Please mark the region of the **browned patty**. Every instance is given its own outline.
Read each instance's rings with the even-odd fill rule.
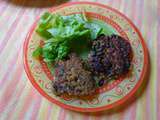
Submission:
[[[53,90],[56,95],[67,94],[77,96],[82,96],[92,94],[95,90],[95,83],[92,77],[91,72],[88,71],[84,69],[83,64],[84,64],[82,60],[74,54],[71,54],[69,58],[69,60],[63,61],[58,62],[55,69],[55,80],[53,82]]]

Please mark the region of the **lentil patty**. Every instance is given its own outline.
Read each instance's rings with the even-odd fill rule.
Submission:
[[[106,75],[108,77],[116,77],[120,75],[125,74],[129,69],[131,64],[132,54],[131,46],[129,42],[123,38],[118,35],[116,35],[106,36],[102,34],[98,38],[93,41],[92,49],[89,55],[89,62],[91,69],[91,71],[95,73],[96,74],[102,73]]]
[[[83,66],[84,66],[84,62],[78,57],[74,54],[71,54],[68,60],[64,61],[59,61],[56,66],[55,71],[55,80],[53,82],[53,90],[56,95],[68,94],[70,95],[79,96],[83,96],[91,94],[95,91],[95,83],[93,79],[90,71],[85,70]]]

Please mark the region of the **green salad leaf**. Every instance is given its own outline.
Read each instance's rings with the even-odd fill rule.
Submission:
[[[34,56],[32,57],[38,58],[42,53],[42,48],[41,47],[37,47],[35,51],[34,51],[32,55]]]
[[[75,14],[67,16],[61,16],[56,14],[52,14],[47,12],[43,14],[38,24],[36,31],[40,36],[44,38],[45,42],[44,40],[45,45],[40,48],[39,46],[33,53],[34,58],[35,57],[42,56],[45,62],[50,63],[48,62],[53,62],[57,60],[61,60],[67,57],[70,52],[77,49],[74,48],[78,48],[79,45],[83,46],[85,49],[85,46],[88,46],[91,41],[92,40],[93,40],[101,33],[102,29],[100,26],[88,20],[84,14]]]

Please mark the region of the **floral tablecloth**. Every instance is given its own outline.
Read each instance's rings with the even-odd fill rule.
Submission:
[[[26,35],[34,21],[37,15],[51,7],[59,5],[65,2],[72,2],[68,0],[0,0],[0,120],[160,120],[160,57],[160,0],[86,0],[89,1],[97,2],[105,4],[117,9],[131,19],[135,25],[139,28],[144,38],[148,48],[150,59],[150,64],[148,78],[145,79],[143,84],[137,93],[137,100],[127,103],[126,107],[116,108],[111,111],[107,111],[100,113],[87,113],[87,114],[70,111],[62,108],[50,102],[40,95],[34,87],[32,86],[25,73],[23,65],[23,43],[25,39]],[[74,1],[82,1],[80,0],[71,0]]]

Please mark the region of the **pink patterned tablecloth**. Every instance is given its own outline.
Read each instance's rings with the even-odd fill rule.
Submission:
[[[148,79],[150,81],[145,80],[147,84],[144,84],[141,89],[143,90],[137,94],[137,99],[123,108],[117,109],[117,108],[111,111],[100,113],[90,114],[92,113],[84,114],[75,112],[63,109],[56,105],[43,98],[31,84],[26,75],[24,70],[23,63],[23,43],[25,39],[27,33],[32,24],[37,16],[42,12],[46,10],[50,7],[56,6],[64,2],[71,2],[66,0],[0,0],[0,66],[0,120],[160,120],[160,54],[160,0],[86,0],[97,2],[108,5],[119,10],[132,20],[134,24],[138,27],[142,34],[144,38],[148,48],[150,57],[150,71]],[[82,1],[80,0],[71,0],[74,1]]]

